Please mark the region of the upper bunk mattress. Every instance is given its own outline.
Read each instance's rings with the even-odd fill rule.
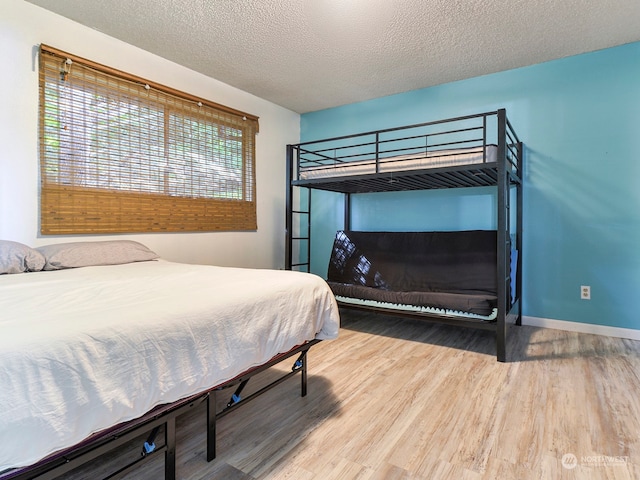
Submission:
[[[488,145],[484,147],[474,147],[457,149],[439,150],[402,155],[380,158],[377,172],[375,159],[351,161],[339,161],[321,160],[306,167],[302,160],[298,178],[302,180],[336,177],[415,170],[497,162],[497,145]],[[321,161],[323,165],[318,165]]]
[[[335,299],[325,281],[314,275],[300,272],[249,269],[179,264],[160,260],[113,266],[104,266],[0,276],[0,446],[0,471],[32,464],[55,451],[75,445],[92,434],[119,423],[139,417],[158,405],[174,402],[218,385],[311,339],[332,339],[338,335],[339,317]]]

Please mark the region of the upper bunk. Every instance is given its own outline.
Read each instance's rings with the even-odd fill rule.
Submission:
[[[357,134],[306,142],[288,146],[288,154],[290,185],[343,193],[364,193],[470,187],[498,186],[503,178],[507,184],[520,184],[522,176],[522,145],[507,117],[504,108],[495,111]]]

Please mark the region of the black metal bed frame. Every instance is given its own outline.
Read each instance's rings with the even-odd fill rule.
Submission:
[[[494,111],[442,120],[301,143],[287,146],[286,244],[285,269],[310,269],[312,194],[313,189],[342,193],[344,197],[344,229],[349,231],[351,224],[351,194],[365,193],[473,187],[497,187],[497,243],[498,313],[495,321],[463,319],[446,316],[340,303],[340,307],[360,309],[429,321],[492,331],[496,332],[496,355],[498,361],[506,361],[507,324],[521,325],[522,263],[523,145],[507,118],[505,108]],[[482,163],[388,172],[382,172],[381,166],[400,154],[422,155],[426,158],[430,154],[445,154],[453,148],[479,148],[483,153]],[[305,179],[300,174],[305,168],[337,165],[348,168],[351,162],[368,163],[375,173],[333,176]],[[516,273],[515,301],[511,302],[510,275],[512,236],[518,253]],[[489,161],[486,151],[494,138],[497,149],[497,161]],[[516,188],[515,231],[511,219],[511,188]],[[298,231],[294,231],[294,220],[298,221]],[[306,190],[306,206],[302,200]]]
[[[139,466],[164,452],[164,480],[176,480],[176,418],[206,401],[207,419],[207,438],[206,461],[212,461],[216,456],[216,421],[283,382],[297,373],[301,373],[301,397],[307,396],[307,364],[306,359],[309,349],[321,341],[316,339],[298,346],[285,353],[277,355],[267,362],[249,370],[222,384],[187,398],[171,404],[158,407],[139,418],[106,430],[75,446],[53,455],[31,466],[0,473],[0,480],[53,480],[143,435],[148,435],[142,446],[140,457],[108,475],[104,479],[115,479],[120,478]],[[298,355],[290,371],[282,375],[257,391],[244,398],[240,394],[252,377],[277,364]],[[216,399],[217,393],[235,386],[236,388],[229,401],[222,410],[216,412]],[[162,427],[164,442],[159,446],[155,446],[155,440]]]

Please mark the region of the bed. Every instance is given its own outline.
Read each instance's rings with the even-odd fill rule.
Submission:
[[[493,305],[490,311],[476,312],[459,308],[460,292],[448,297],[452,301],[430,305],[422,301],[430,290],[440,290],[427,284],[409,291],[419,290],[420,302],[405,301],[399,293],[405,288],[386,289],[374,283],[359,285],[357,281],[329,278],[340,307],[362,309],[434,322],[494,331],[496,335],[496,356],[498,361],[506,361],[507,324],[521,324],[522,262],[523,145],[507,117],[505,109],[355,134],[310,141],[287,146],[287,205],[286,228],[287,234],[286,269],[309,271],[312,245],[322,235],[328,241],[336,232],[315,230],[312,239],[311,228],[314,213],[312,191],[321,190],[342,194],[344,201],[343,227],[337,234],[357,235],[352,227],[352,195],[378,193],[377,201],[384,201],[384,193],[413,190],[456,189],[472,187],[484,187],[496,197],[495,210],[488,213],[495,219],[496,227],[491,234],[495,244],[484,252],[495,283],[489,290]],[[409,276],[395,274],[414,261],[413,282],[442,259],[433,258],[425,264],[424,244],[413,242],[404,256],[380,247],[389,240],[390,232],[368,232],[369,240],[360,238],[357,243],[365,242],[369,250],[366,255],[355,256],[367,263],[370,256],[384,256],[376,262],[383,265],[393,256],[395,265],[391,276],[404,279]],[[329,276],[336,261],[336,236],[329,267]],[[486,282],[480,282],[475,290],[486,290]],[[448,258],[454,262],[460,261],[460,256],[453,255]],[[413,233],[404,231],[405,239]],[[352,255],[343,249],[341,255]]]
[[[7,241],[0,243],[0,267],[9,274],[0,275],[0,385],[0,477],[7,478],[57,452],[79,444],[98,432],[139,419],[168,405],[182,406],[200,395],[245,379],[248,373],[299,352],[303,354],[315,342],[337,337],[340,319],[334,298],[324,279],[307,273],[180,264],[162,260],[141,244],[129,241],[68,243],[35,249]]]

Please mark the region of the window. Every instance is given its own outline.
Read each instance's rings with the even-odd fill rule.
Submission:
[[[257,117],[209,102],[43,45],[40,51],[40,114],[41,234],[83,234],[100,233],[253,230],[257,228],[255,194],[255,138],[258,128]]]

